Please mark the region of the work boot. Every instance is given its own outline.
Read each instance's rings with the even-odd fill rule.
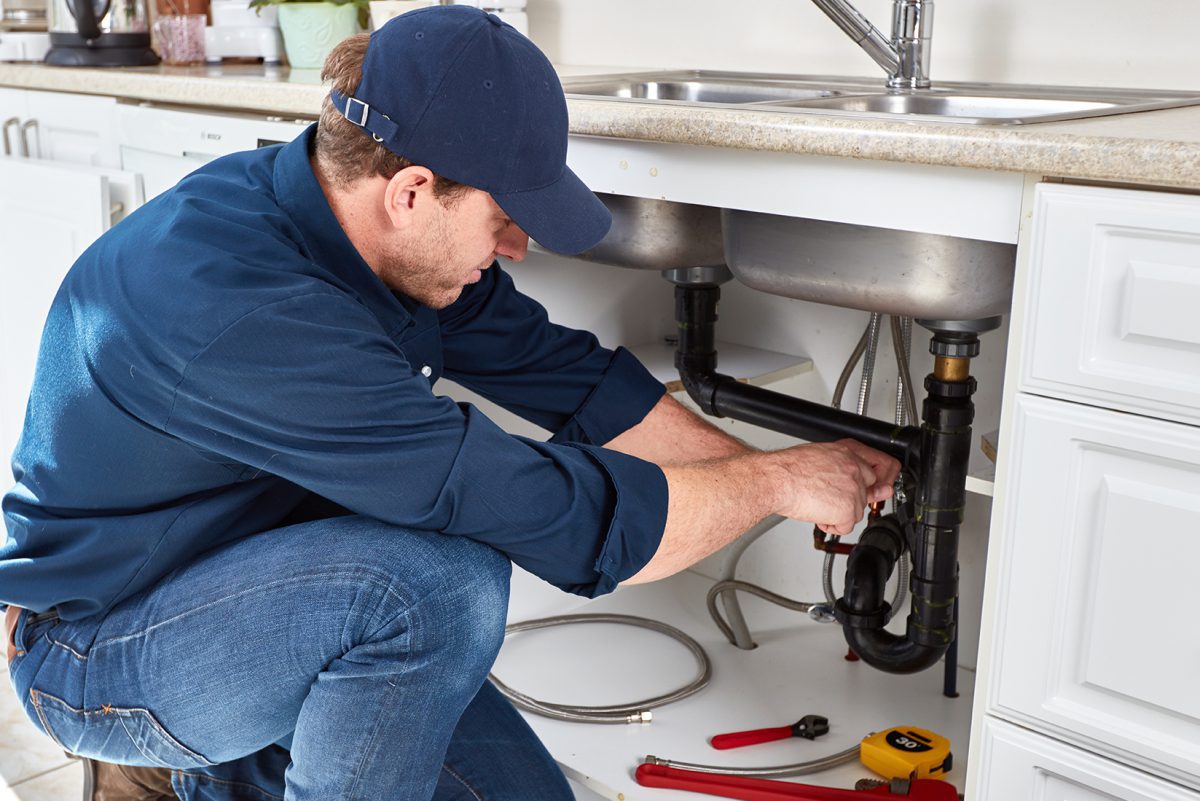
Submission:
[[[84,776],[84,786],[83,801],[177,801],[177,797],[171,785],[171,773],[170,769],[126,766],[114,764],[83,758]]]

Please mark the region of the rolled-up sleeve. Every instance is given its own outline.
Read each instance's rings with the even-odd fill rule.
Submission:
[[[588,596],[603,594],[642,568],[657,549],[665,523],[668,486],[656,465],[585,443],[540,442],[508,435],[474,407],[436,396],[366,310],[339,296],[317,294],[281,301],[259,309],[232,324],[189,363],[176,392],[166,430],[186,441],[250,466],[249,473],[279,476],[361,514],[403,527],[468,537],[495,547],[525,569],[566,590]]]
[[[480,282],[468,287],[457,302],[439,313],[446,376],[554,434],[551,442],[579,442],[601,446],[641,421],[664,394],[665,389],[630,352],[621,347],[615,351],[602,347],[593,334],[551,323],[543,306],[517,290],[510,276],[494,263]]]

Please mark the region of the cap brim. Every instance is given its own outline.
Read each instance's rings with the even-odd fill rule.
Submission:
[[[563,175],[552,184],[533,190],[503,194],[492,193],[493,199],[530,237],[547,250],[567,255],[574,255],[590,249],[599,243],[608,232],[612,221],[611,213],[597,197],[568,167],[564,167]]]

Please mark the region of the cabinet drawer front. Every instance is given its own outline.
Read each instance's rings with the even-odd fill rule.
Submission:
[[[1200,795],[1175,785],[1046,737],[989,717],[985,719],[980,759],[979,787],[968,791],[968,797],[980,801],[1159,801],[1200,801]]]
[[[1026,334],[1023,341],[1021,388],[1192,423],[1200,421],[1200,260],[1200,197],[1138,191],[1044,184],[1037,188],[1031,251]]]
[[[1187,785],[1200,787],[1200,631],[1195,619],[1200,537],[1200,429],[1018,393],[1001,536],[1001,591],[1005,608],[999,617],[989,703],[999,714],[1026,722],[1124,761],[1132,761]]]

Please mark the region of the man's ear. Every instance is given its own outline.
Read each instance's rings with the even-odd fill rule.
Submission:
[[[396,173],[388,182],[384,194],[384,202],[385,212],[394,228],[406,228],[418,223],[423,218],[431,203],[436,202],[433,192],[435,177],[429,169],[414,165],[405,168]]]

